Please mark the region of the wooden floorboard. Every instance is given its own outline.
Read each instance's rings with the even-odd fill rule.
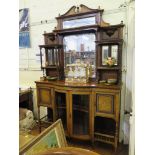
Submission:
[[[83,148],[86,149],[99,153],[101,155],[128,155],[128,145],[124,145],[119,143],[118,146],[116,153],[112,145],[99,142],[95,142],[94,146],[93,147],[89,141],[83,141],[72,139],[68,139],[67,137],[67,140],[68,146],[77,147]],[[36,127],[32,130],[31,130],[30,134],[35,135],[35,136],[39,134],[39,130],[38,127]]]

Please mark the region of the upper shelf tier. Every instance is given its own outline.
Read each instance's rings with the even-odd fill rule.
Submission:
[[[64,46],[61,44],[48,44],[44,45],[39,45],[40,48],[52,49],[53,48],[62,48]]]

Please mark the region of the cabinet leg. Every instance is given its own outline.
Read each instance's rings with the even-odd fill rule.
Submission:
[[[118,123],[116,121],[116,129],[115,138],[114,147],[116,153],[118,142]]]
[[[91,140],[91,145],[93,149],[95,148],[95,144],[94,140]]]
[[[40,113],[40,107],[38,107],[38,121],[39,133],[41,133],[41,126]]]
[[[116,135],[114,145],[114,150],[116,154],[118,142],[118,139]]]
[[[117,145],[114,145],[114,150],[116,154],[117,149]]]

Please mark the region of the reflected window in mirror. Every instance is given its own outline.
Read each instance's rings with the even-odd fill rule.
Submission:
[[[106,62],[105,61],[109,55],[108,52],[109,54],[109,46],[102,46],[102,65],[106,65]]]
[[[88,34],[83,34],[71,35],[65,36],[63,40],[64,48],[64,59],[65,67],[64,65],[65,69],[67,65],[76,64],[82,64],[90,66],[92,71],[92,76],[90,77],[95,77],[96,58],[95,43],[95,34],[93,33],[86,33]]]
[[[53,66],[58,64],[57,56],[58,54],[58,50],[56,49],[48,49],[48,61],[46,62],[46,66]]]
[[[112,45],[111,48],[111,57],[113,57],[116,61],[114,65],[117,65],[118,64],[117,60],[118,62],[118,45]]]
[[[95,17],[90,17],[86,18],[82,18],[78,19],[68,20],[63,21],[63,27],[64,29],[68,28],[72,28],[84,26],[92,25],[96,24],[96,22]]]

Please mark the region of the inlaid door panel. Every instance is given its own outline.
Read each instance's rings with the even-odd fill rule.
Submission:
[[[108,115],[113,117],[115,114],[115,108],[114,95],[110,94],[96,94],[96,114],[103,114],[108,116]]]
[[[38,95],[39,103],[38,101],[39,105],[45,105],[49,107],[52,107],[52,99],[51,101],[52,97],[52,89],[48,88],[39,88],[38,91]]]
[[[114,112],[114,97],[111,95],[107,95],[99,94],[101,95],[97,95],[97,112],[100,112],[113,114]]]

